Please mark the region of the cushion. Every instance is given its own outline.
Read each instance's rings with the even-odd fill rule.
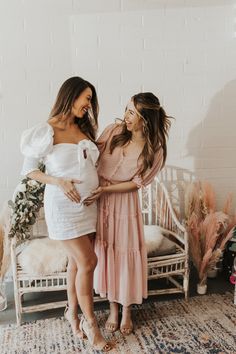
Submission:
[[[18,262],[24,272],[30,275],[48,275],[53,273],[66,271],[67,263],[67,257],[64,249],[61,243],[45,237],[39,239],[33,239],[27,242],[20,251],[18,258]],[[148,257],[152,257],[169,254],[172,254],[176,252],[176,244],[163,235],[168,235],[168,231],[156,225],[144,225],[144,234]]]
[[[155,225],[144,225],[144,232],[145,242],[147,250],[148,257],[152,257],[176,253],[176,244],[172,241],[168,239],[165,235],[168,235],[168,230],[164,229],[159,226]]]
[[[33,239],[28,241],[26,245],[20,253],[18,257],[18,262],[21,267],[23,271],[30,275],[47,275],[58,272],[62,272],[66,271],[67,263],[67,256],[64,248],[60,242],[52,240],[46,237],[38,239]]]

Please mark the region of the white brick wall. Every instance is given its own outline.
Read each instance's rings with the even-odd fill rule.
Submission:
[[[131,95],[142,90],[152,91],[157,94],[169,114],[175,117],[170,134],[168,160],[168,164],[191,170],[198,176],[212,181],[216,188],[220,203],[228,191],[236,191],[236,105],[235,101],[236,85],[236,1],[215,0],[72,0],[0,0],[0,7],[0,160],[1,171],[0,180],[0,204],[11,197],[14,188],[18,181],[22,160],[19,150],[20,133],[27,127],[46,120],[59,87],[66,78],[77,74],[90,80],[97,86],[101,110],[100,119],[101,129],[123,113],[125,105]]]

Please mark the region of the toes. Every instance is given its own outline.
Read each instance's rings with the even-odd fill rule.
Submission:
[[[106,352],[107,352],[113,349],[114,345],[113,345],[110,343],[106,343],[104,347],[103,346],[103,351]]]
[[[118,322],[117,324],[115,323],[107,322],[105,325],[106,330],[110,332],[115,332],[118,328]]]
[[[126,326],[128,327],[122,326],[121,325],[120,330],[123,335],[130,335],[133,331],[133,325],[129,326]]]

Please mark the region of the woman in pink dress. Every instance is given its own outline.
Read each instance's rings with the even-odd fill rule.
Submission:
[[[170,122],[164,110],[160,105],[159,100],[154,94],[147,92],[134,95],[126,107],[124,119],[121,124],[113,124],[107,127],[98,140],[98,147],[100,151],[100,156],[97,167],[100,185],[85,202],[88,205],[98,199],[98,217],[97,234],[95,244],[95,251],[98,258],[98,262],[94,276],[94,290],[103,297],[107,296],[110,303],[110,314],[106,323],[106,329],[112,333],[119,328],[118,315],[118,303],[123,305],[120,329],[123,334],[130,334],[133,329],[130,307],[131,304],[142,304],[143,298],[147,298],[147,256],[144,238],[142,215],[139,202],[138,189],[151,183],[155,176],[165,163],[167,151],[166,143]]]

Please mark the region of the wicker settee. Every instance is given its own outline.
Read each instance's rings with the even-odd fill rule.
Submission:
[[[184,293],[186,300],[188,296],[189,280],[188,241],[188,236],[184,227],[177,218],[174,207],[180,217],[181,213],[178,204],[178,198],[180,198],[179,187],[173,189],[173,183],[169,180],[167,184],[166,179],[168,170],[164,169],[159,176],[155,178],[152,184],[140,191],[140,201],[145,225],[158,225],[168,231],[164,235],[175,243],[175,252],[170,254],[148,256],[148,279],[152,284],[148,292],[149,295],[156,295],[178,293]],[[21,317],[23,313],[27,313],[46,310],[65,306],[66,301],[56,301],[28,306],[24,300],[24,294],[66,290],[66,272],[64,271],[42,276],[29,274],[23,270],[19,263],[19,250],[15,241],[11,241],[11,255],[14,289],[17,324],[21,324]],[[33,230],[33,237],[47,236],[47,231],[44,218],[43,210],[42,209]],[[95,295],[94,301],[103,301],[105,300]],[[178,195],[173,195],[176,190]],[[168,186],[171,193],[167,191]],[[160,280],[161,286],[159,284]]]

